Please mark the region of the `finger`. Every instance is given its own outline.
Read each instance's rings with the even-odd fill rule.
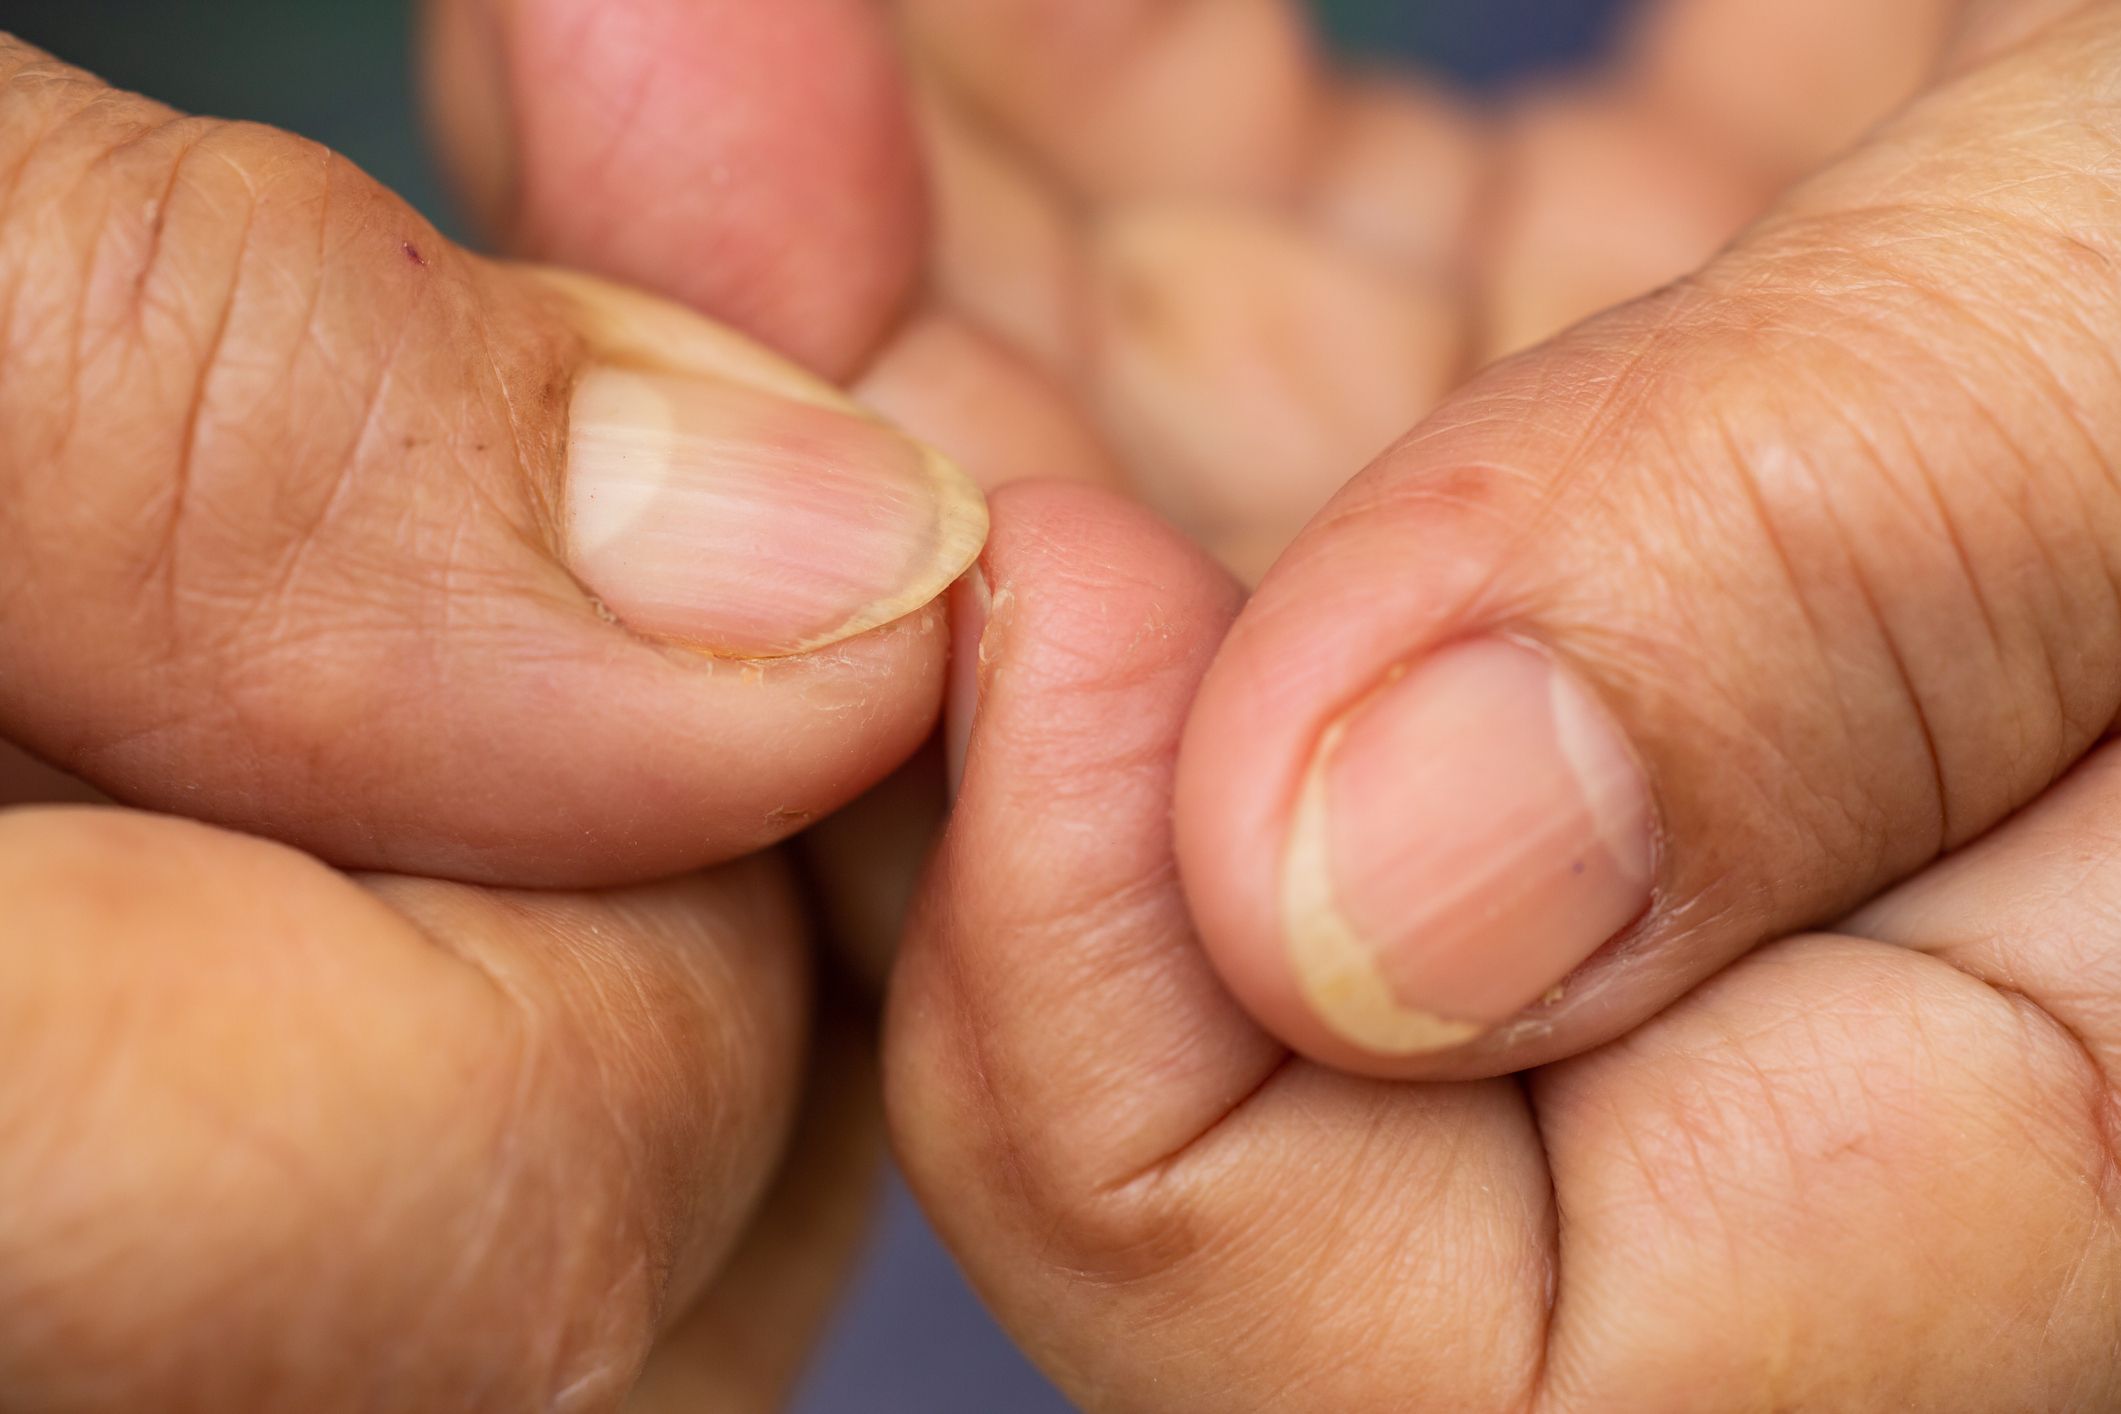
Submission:
[[[1202,960],[1173,945],[1187,927],[1179,901],[1161,886],[1159,795],[1167,790],[1178,721],[1235,602],[1230,584],[1174,535],[1115,498],[1066,487],[1027,484],[997,496],[1012,517],[981,562],[989,609],[966,637],[968,660],[980,665],[968,760],[934,878],[944,881],[945,911],[920,917],[894,980],[893,1047],[921,1057],[919,1083],[892,1086],[892,1105],[935,1111],[921,1131],[946,1137],[969,1084],[1008,1086],[1000,1106],[1038,1105],[1022,1114],[1045,1159],[1103,1173],[1146,1164],[1188,1116],[1259,1081],[1280,1052],[1226,1001]],[[1092,1135],[1083,1120],[1096,1096],[1126,1094],[1147,1071],[1165,1081],[1142,1109]],[[1012,1047],[1006,1070],[983,1067],[984,1079],[950,1064],[986,1045],[991,1036]],[[1075,940],[1067,948],[1040,946],[1036,935],[1065,918]],[[1064,1092],[1042,1082],[1064,1058],[1074,1082]],[[1053,1001],[1088,985],[1094,995],[1072,1002],[1062,1025]],[[1046,1106],[1080,1107],[1075,1124]],[[1010,946],[970,947],[989,937]],[[1082,828],[1094,816],[1110,828]],[[983,1142],[966,1130],[958,1144]]]
[[[903,0],[914,43],[978,109],[1086,194],[1102,197],[1151,196],[1275,200],[1292,195],[1313,136],[1320,80],[1300,8],[1286,0],[1094,0]]]
[[[1863,907],[1840,926],[1849,933],[1920,950],[2041,1011],[2039,1027],[2081,1046],[2096,1117],[2107,1103],[2090,1082],[2110,1079],[2121,1064],[2121,957],[2112,945],[2112,919],[2121,903],[2121,877],[2109,863],[2116,821],[2121,819],[2121,752],[2109,744],[2086,759],[2050,791],[2002,827]]]
[[[922,250],[921,194],[915,142],[888,29],[869,0],[710,0],[428,0],[425,87],[444,162],[487,229],[513,251],[639,284],[730,322],[829,377],[849,376],[883,335],[910,293]]]
[[[1104,421],[1145,498],[1245,577],[1254,579],[1341,484],[1439,399],[1457,379],[1465,354],[1463,308],[1443,280],[1379,265],[1291,224],[1268,216],[1171,206],[1121,207],[1097,229],[1092,254],[1093,390]]]
[[[887,1100],[895,1144],[916,1191],[990,1305],[1062,1387],[1093,1408],[1187,1411],[1288,1407],[1291,1372],[1302,1371],[1302,1408],[1501,1408],[1526,1384],[1543,1309],[1546,1188],[1536,1143],[1514,1085],[1381,1088],[1291,1061],[1233,1005],[1197,950],[1173,875],[1167,825],[1174,756],[1191,691],[1235,602],[1230,586],[1172,534],[1118,503],[1059,488],[1021,486],[997,497],[997,533],[982,563],[992,603],[979,643],[980,680],[952,710],[974,709],[962,790],[894,981],[886,1035]],[[1399,1311],[1420,1322],[1424,1338],[1391,1345],[1370,1338]]]
[[[12,1398],[34,1408],[596,1408],[616,1403],[656,1337],[730,1251],[774,1168],[798,1090],[805,996],[799,919],[785,879],[769,861],[611,895],[509,894],[393,877],[357,885],[284,848],[185,822],[75,809],[0,814],[0,1055],[0,1373]]]
[[[931,312],[908,321],[856,388],[862,400],[951,455],[985,491],[1019,480],[1052,480],[1116,486],[1124,479],[1099,433],[1054,380],[963,317]],[[914,890],[946,812],[943,752],[926,749],[878,787],[805,833],[801,848],[815,883],[825,931],[863,979],[882,986],[901,939]]]
[[[1531,1085],[1570,1226],[1547,1366],[1556,1407],[1596,1403],[1597,1390],[1624,1389],[1644,1407],[1683,1407],[1700,1388],[1744,1389],[1782,1408],[2106,1408],[2121,1390],[2109,1293],[2121,1270],[2112,1222],[2114,1065],[2121,1039],[2121,977],[2110,942],[2121,881],[2108,861],[2121,790],[2121,757],[2108,747],[1995,833],[1901,885],[1841,927],[1849,936],[1796,938],[1753,954],[1618,1045],[1536,1074]]]
[[[969,319],[946,313],[926,313],[908,321],[854,388],[860,400],[947,455],[985,491],[1019,480],[1043,479],[1119,485],[1125,477],[1099,431],[1065,385]]]
[[[1502,124],[1479,274],[1479,363],[1484,364],[1539,343],[1594,313],[1648,293],[1700,267],[1762,209],[1771,187],[1629,95],[1586,90],[1528,97]]]
[[[1843,151],[1880,120],[1914,96],[1940,55],[1953,15],[1967,0],[1868,0],[1852,5],[1825,0],[1656,0],[1641,11],[1627,63],[1641,92],[1668,113],[1673,125],[1703,136],[1777,183],[1795,178]]]
[[[580,277],[491,265],[450,246],[401,204],[324,150],[262,128],[185,119],[0,40],[0,162],[14,177],[0,224],[0,298],[10,317],[0,368],[0,731],[119,797],[275,834],[342,863],[556,883],[653,876],[754,849],[856,794],[910,753],[934,720],[943,657],[933,600],[975,554],[985,515],[961,474],[784,363],[680,309]]]
[[[1834,917],[2031,800],[2096,739],[2121,702],[2121,617],[2110,589],[2121,524],[2108,473],[2114,362],[2097,268],[2112,197],[2078,128],[2058,116],[2121,38],[2105,10],[1941,94],[1845,167],[1806,187],[1729,255],[1683,286],[1490,373],[1353,485],[1263,585],[1204,687],[1182,771],[1177,827],[1184,878],[1224,975],[1255,1012],[1306,1053],[1392,1075],[1512,1070],[1611,1038],[1754,944]]]
[[[722,1265],[711,1287],[657,1347],[625,1406],[627,1414],[749,1414],[784,1410],[839,1297],[869,1231],[883,1155],[883,1120],[876,1068],[874,1028],[864,1001],[831,997],[814,1052],[803,1109],[775,1183],[742,1240]]]

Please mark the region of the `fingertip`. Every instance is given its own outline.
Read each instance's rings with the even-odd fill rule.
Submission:
[[[962,786],[893,985],[888,1036],[895,1130],[916,1183],[945,1193],[990,1176],[1000,1145],[1019,1153],[1023,1170],[1058,1194],[1094,1194],[1180,1141],[1282,1053],[1235,1009],[1199,955],[1170,869],[1170,785],[1180,729],[1196,683],[1239,604],[1235,585],[1197,549],[1127,498],[1094,487],[1020,482],[995,494],[995,530],[980,568],[990,595],[981,624],[973,593],[960,589],[961,651],[977,655]],[[1142,1090],[1121,1119],[1091,1109],[1097,1097]]]
[[[1123,495],[1077,484],[1030,482],[1004,487],[994,498],[995,528],[981,563],[953,597],[958,669],[952,712],[955,763],[961,778],[945,853],[972,866],[952,880],[973,917],[1007,917],[1044,925],[1157,862],[1167,849],[1168,789],[1178,734],[1196,684],[1239,605],[1237,588],[1201,551]],[[1099,822],[1094,833],[1076,833],[1070,822]]]
[[[1007,769],[991,773],[992,794],[973,780],[972,807],[960,800],[960,819],[1035,802],[1063,782],[1094,776],[1134,746],[1153,753],[1170,749],[1194,684],[1237,608],[1238,592],[1227,576],[1184,538],[1118,492],[1060,482],[1027,482],[1004,487],[993,498],[994,528],[978,569],[985,594],[977,642],[957,651],[976,655],[976,675],[960,696],[977,704],[974,712],[960,707],[961,771],[978,774],[982,755],[1006,757]],[[1130,701],[1129,720],[1115,728],[1112,721],[1114,697]]]

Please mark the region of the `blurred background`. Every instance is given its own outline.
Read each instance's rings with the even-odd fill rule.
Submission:
[[[455,225],[421,142],[413,104],[409,58],[410,0],[0,0],[0,26],[77,64],[190,111],[271,122],[335,146],[449,228]],[[1069,1408],[1012,1349],[963,1285],[903,1191],[894,1184],[882,1194],[872,1250],[796,1405],[797,1414],[1044,1414]],[[1315,0],[1323,28],[1338,46],[1355,55],[1405,57],[1481,86],[1597,55],[1627,0]]]

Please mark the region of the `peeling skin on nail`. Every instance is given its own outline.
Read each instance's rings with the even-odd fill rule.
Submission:
[[[1168,643],[1176,637],[1177,631],[1163,613],[1161,605],[1152,604],[1128,646],[1128,653],[1136,653],[1150,643]]]
[[[1005,586],[991,593],[986,607],[987,617],[977,647],[977,657],[983,688],[990,669],[999,661],[1001,633],[1004,624],[1013,614],[1016,598],[1013,588]]]
[[[1283,931],[1299,986],[1314,1012],[1335,1034],[1377,1055],[1409,1056],[1446,1050],[1481,1036],[1489,1028],[1473,1023],[1453,1020],[1402,1005],[1378,966],[1373,949],[1358,935],[1341,910],[1332,879],[1326,796],[1327,771],[1347,727],[1345,718],[1324,733],[1297,802],[1283,864],[1281,899]]]

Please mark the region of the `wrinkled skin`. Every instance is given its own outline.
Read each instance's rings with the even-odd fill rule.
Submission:
[[[942,689],[938,610],[767,680],[806,722],[623,652],[580,656],[576,712],[555,717],[472,671],[430,719],[400,693],[380,752],[365,713],[325,721],[281,661],[339,665],[367,623],[470,626],[468,642],[535,643],[580,606],[538,553],[544,421],[513,452],[379,447],[347,421],[341,446],[236,415],[229,444],[284,485],[297,550],[320,504],[333,594],[201,594],[189,667],[114,588],[93,613],[53,578],[157,542],[64,534],[18,513],[7,556],[46,671],[14,674],[7,729],[119,797],[291,840],[337,865],[474,879],[347,874],[263,840],[121,811],[0,816],[10,923],[0,947],[0,1294],[9,1398],[27,1408],[615,1407],[772,1408],[791,1379],[853,1241],[872,1136],[856,1024],[811,1024],[801,903],[771,861],[642,884],[780,839],[890,770],[927,729]],[[1548,1054],[1495,1049],[1452,1084],[1386,1085],[1296,1059],[1225,991],[1195,934],[1203,893],[1239,901],[1256,864],[1239,849],[1180,897],[1168,827],[1185,716],[1239,602],[1225,573],[1136,512],[1090,492],[1009,493],[984,570],[997,605],[955,724],[968,774],[896,991],[889,1053],[897,1143],[947,1237],[1017,1336],[1089,1408],[2105,1408],[2114,1394],[2104,847],[2112,787],[2098,707],[2029,699],[2067,726],[2045,772],[1968,771],[1978,825],[2039,798],[1996,833],[1914,832],[1887,815],[1857,876],[1825,867],[1811,899],[1860,907],[1826,934],[1750,927],[1599,985]],[[873,10],[849,0],[803,0],[774,34],[746,35],[745,5],[431,6],[432,88],[451,165],[499,244],[680,298],[857,387],[989,483],[1052,476],[1132,488],[1251,580],[1351,473],[1482,365],[1688,271],[1922,80],[1930,56],[1971,71],[2070,6],[1906,7],[1828,47],[1800,105],[1704,74],[1804,8],[1671,0],[1612,78],[1480,113],[1431,90],[1329,77],[1278,4],[1074,5],[1022,1],[904,5],[935,223],[923,236],[913,129]],[[0,210],[0,233],[59,318],[90,310],[99,237],[164,233],[131,199],[168,186],[199,195],[163,345],[85,324],[85,348],[161,349],[185,376],[96,390],[62,367],[0,425],[17,476],[75,393],[98,392],[88,430],[124,453],[190,419],[233,288],[265,289],[266,327],[297,330],[319,224],[233,240],[212,213],[260,194],[364,234],[415,218],[313,148],[249,127],[114,136],[94,126],[52,179],[69,201]],[[572,365],[572,331],[510,274],[418,228],[335,272],[303,411],[386,391],[412,420],[480,408],[498,423]],[[1649,510],[1585,523],[1583,584],[1618,540],[1658,577],[1694,542],[1659,508],[1692,466],[1668,438],[1602,443],[1600,373],[1633,368],[1691,293],[1757,289],[1745,258],[1494,373],[1436,426],[1480,428],[1535,389],[1553,409],[1519,444],[1476,443],[1463,460],[1551,473],[1556,445],[1602,446]],[[809,840],[832,933],[881,973],[940,792],[903,775]],[[1933,153],[1880,257],[1921,247],[1926,199],[2026,181],[2022,151],[1995,140]],[[454,361],[393,384],[391,276],[447,271]],[[1338,507],[1403,565],[1407,514],[1437,499],[1416,439]],[[1920,127],[1781,213],[1816,233],[1924,148]],[[1825,811],[1926,784],[1839,757],[1804,776]],[[1828,238],[1776,265],[1759,317],[1789,318],[1847,250]],[[247,681],[246,714],[154,713],[172,683],[214,703],[216,672]],[[403,558],[390,510],[413,484],[440,555]],[[2054,52],[1986,82],[1991,112],[2063,71]],[[772,749],[729,754],[698,723],[703,709],[754,722]],[[2053,348],[1983,384],[2045,396]],[[1943,318],[1921,362],[1948,366],[1980,328]],[[153,462],[79,452],[80,468],[122,467],[165,505]],[[2028,638],[2094,663],[2099,639],[2076,625]],[[378,494],[349,519],[329,491],[349,465]],[[1950,293],[1993,277],[1980,260],[1919,272]],[[1281,591],[1286,624],[1315,614],[1316,575]],[[78,791],[24,768],[8,799]],[[132,700],[139,714],[92,739],[78,723]],[[492,770],[496,742],[563,772]],[[2099,174],[2096,142],[2039,170]],[[1640,428],[1679,408],[1642,379]]]
[[[1087,491],[1024,487],[1002,493],[985,569],[996,596],[964,786],[896,978],[887,1044],[888,1095],[898,1150],[937,1224],[1008,1328],[1082,1406],[1102,1410],[2107,1409],[2121,1394],[2116,1358],[2115,1063],[2121,1056],[2121,973],[2111,944],[2121,757],[2097,753],[2024,816],[1827,930],[1761,946],[1616,1043],[1516,1077],[1418,1084],[1354,1077],[1292,1054],[1235,1003],[1206,961],[1180,889],[1167,824],[1185,709],[1238,602],[1229,579],[1140,513]]]
[[[942,684],[938,609],[836,649],[747,674],[631,637],[601,613],[553,557],[550,494],[581,329],[539,277],[459,249],[344,161],[285,133],[173,114],[0,37],[0,607],[4,731],[68,770],[6,748],[1,769],[0,922],[0,1382],[15,1409],[604,1409],[773,1408],[784,1398],[857,1240],[879,1133],[866,1018],[823,1003],[798,884],[784,861],[752,853],[888,773],[931,728]],[[789,239],[801,211],[693,213],[760,305],[714,311],[826,367],[858,361],[892,318],[919,231],[912,195],[868,204],[872,225]],[[891,190],[913,163],[891,52],[825,4],[811,57],[854,141],[812,176]],[[648,81],[636,54],[614,45],[581,73],[616,94]],[[780,169],[772,134],[734,131],[721,160]],[[774,284],[806,285],[821,267],[847,280],[824,312]],[[706,22],[702,7],[641,4],[633,18]],[[714,38],[741,44],[747,6],[724,7]],[[248,834],[115,805],[112,799],[246,827]],[[647,280],[638,250],[602,262]]]
[[[1004,1322],[1077,1401],[1094,1410],[2107,1409],[2119,1399],[2113,1214],[2116,1016],[2111,841],[2121,785],[2106,737],[2117,703],[2113,501],[2112,131],[2098,99],[2121,57],[2113,7],[1898,8],[1933,45],[1938,91],[1818,177],[1772,201],[1774,186],[1859,137],[1805,128],[1831,109],[1880,118],[1929,67],[1853,62],[1835,45],[1819,85],[1885,83],[1776,123],[1743,85],[1680,84],[1731,104],[1658,141],[1725,154],[1725,175],[1757,182],[1759,223],[1710,260],[1750,212],[1701,221],[1721,234],[1633,287],[1597,250],[1665,260],[1525,188],[1480,208],[1523,221],[1479,238],[1487,272],[1555,263],[1510,253],[1561,240],[1585,288],[1486,292],[1475,326],[1498,352],[1707,261],[1675,285],[1484,372],[1334,499],[1309,529],[1272,521],[1278,561],[1251,602],[1196,550],[1106,497],[1037,487],[997,496],[976,677],[952,705],[965,779],[896,977],[886,1051],[893,1135],[930,1212]],[[1272,892],[1290,786],[1321,726],[1392,658],[1477,627],[1494,611],[1608,685],[1664,791],[1667,875],[1648,917],[1519,1023],[1460,1051],[1397,1061],[1336,1049],[1278,985]],[[1710,188],[1661,178],[1637,146],[1608,181],[1587,176],[1582,98],[1506,118],[1520,174],[1547,171],[1579,200]],[[1205,398],[1202,444],[1257,446],[1242,400]],[[1683,103],[1667,34],[1636,50],[1653,104]],[[1712,9],[1755,39],[1805,9],[1731,4]],[[1036,148],[1038,114],[1009,109],[1012,135]],[[1210,533],[1221,558],[1248,573],[1259,563]]]

